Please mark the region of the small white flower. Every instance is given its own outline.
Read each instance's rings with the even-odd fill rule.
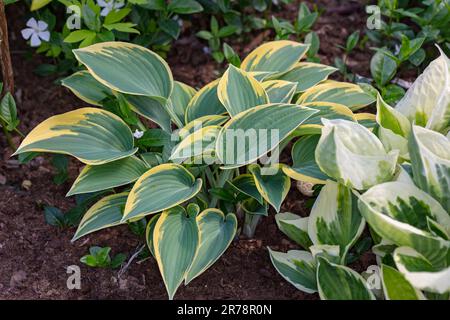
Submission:
[[[133,132],[133,136],[137,139],[139,139],[143,136],[144,132],[137,129],[136,129],[134,133]]]
[[[97,4],[104,9],[101,10],[101,16],[106,16],[113,10],[119,9],[123,7],[125,5],[124,0],[97,0]]]
[[[180,26],[178,27],[183,27],[183,20],[177,15],[175,15],[172,19],[177,22],[177,24]]]
[[[21,33],[24,39],[27,40],[31,38],[30,43],[31,47],[37,47],[41,45],[41,40],[47,42],[50,40],[50,32],[47,30],[48,26],[46,22],[39,20],[37,22],[35,18],[31,18],[27,21],[26,26],[29,27],[22,30],[21,29]]]
[[[203,46],[203,52],[206,54],[211,54],[211,49],[210,48],[205,46],[204,48]]]

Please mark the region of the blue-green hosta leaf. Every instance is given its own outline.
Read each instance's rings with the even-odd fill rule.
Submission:
[[[213,153],[215,152],[215,145],[216,139],[222,127],[218,126],[207,126],[195,131],[183,139],[172,151],[170,159],[183,161],[190,158],[202,156],[209,157],[214,157]]]
[[[180,139],[184,139],[185,138],[194,132],[208,126],[220,126],[227,122],[230,119],[228,115],[207,115],[196,119],[188,123],[180,130],[178,132]]]
[[[175,115],[185,124],[185,117],[186,109],[190,101],[196,93],[195,89],[181,82],[175,81],[174,86],[172,93],[170,97]]]
[[[79,49],[74,50],[74,54],[79,61],[84,64],[95,79],[111,89],[123,93],[151,97],[164,102],[170,97],[173,87],[173,81],[172,74],[168,65],[160,56],[146,48],[131,43],[119,42],[103,42]]]
[[[187,284],[206,270],[220,258],[220,257],[230,245],[236,233],[237,227],[237,217],[232,213],[230,213],[225,216],[223,212],[217,209],[206,209],[198,215],[196,219],[197,223],[199,236],[198,245],[195,256],[189,269],[186,274],[185,280],[185,284]]]
[[[274,251],[268,248],[270,257],[273,265],[281,276],[287,281],[300,290],[307,293],[312,293],[317,292],[316,271],[316,263],[310,252],[305,251],[295,250],[288,251],[287,253]]]
[[[395,171],[398,154],[398,150],[387,153],[379,139],[369,130],[363,126],[357,123],[345,120],[329,120],[323,119],[324,126],[322,130],[322,135],[315,151],[316,161],[321,170],[329,176],[341,182],[345,185],[360,190],[366,190],[372,186],[392,179]]]
[[[15,154],[34,151],[56,153],[72,155],[85,164],[98,165],[128,157],[136,152],[138,148],[134,148],[134,141],[132,133],[129,127],[117,116],[110,112],[95,108],[82,108],[72,111],[51,117],[41,123],[30,132],[22,142]]]
[[[309,45],[299,43],[287,40],[281,40],[279,41],[274,41],[263,44],[251,52],[241,63],[241,68],[246,71],[257,72],[283,73],[288,71],[293,68],[296,64],[305,54],[309,47]]]
[[[188,270],[194,258],[198,243],[198,230],[196,217],[200,208],[188,208],[188,214],[183,207],[179,206],[163,211],[156,224],[153,231],[153,243],[155,258],[157,262],[170,299],[173,299],[174,294],[185,277]]]
[[[275,219],[278,227],[282,232],[292,240],[303,247],[303,248],[308,249],[312,244],[308,234],[308,217],[302,217],[292,213],[288,212],[280,213],[275,215]]]
[[[204,116],[211,115],[220,115],[226,113],[227,111],[220,101],[217,94],[217,90],[220,79],[218,79],[210,83],[205,86],[196,93],[190,101],[186,109],[185,118],[185,123],[187,124],[194,120]]]
[[[278,146],[280,142],[317,111],[296,105],[290,104],[268,104],[266,105],[258,106],[241,113],[230,120],[222,129],[217,139],[216,150],[216,154],[226,168],[236,168],[252,162],[267,154]]]
[[[359,198],[359,208],[362,214],[371,227],[382,237],[400,246],[410,246],[424,255],[434,263],[440,265],[445,264],[446,255],[450,247],[450,242],[434,235],[428,231],[427,217],[436,221],[447,229],[450,227],[450,217],[438,202],[430,196],[413,185],[400,182],[388,182],[373,187],[370,189]]]
[[[375,297],[368,288],[365,279],[356,272],[347,267],[329,262],[327,259],[319,257],[317,265],[317,277],[319,294],[321,299],[326,300],[375,300]]]
[[[382,265],[381,269],[381,273],[383,286],[384,295],[387,300],[423,300],[424,298],[423,294],[418,290],[413,287],[405,278],[401,273],[394,268],[386,265]]]
[[[331,102],[345,105],[353,111],[360,109],[374,102],[375,100],[373,96],[367,93],[359,86],[355,84],[332,81],[327,81],[317,85],[305,91],[299,98],[297,102],[299,105],[308,102]]]
[[[368,113],[358,113],[354,114],[354,116],[355,119],[358,123],[371,130],[377,126],[376,117],[374,114]]]
[[[296,83],[291,82],[282,80],[270,80],[262,83],[263,88],[266,92],[269,98],[270,103],[290,103],[295,93]]]
[[[280,167],[272,167],[275,173],[265,174],[264,170],[258,164],[252,164],[248,166],[249,172],[253,175],[257,189],[264,199],[274,207],[277,212],[280,212],[281,205],[288,193],[291,185],[290,178],[284,174]]]
[[[341,104],[334,103],[330,102],[308,102],[301,105],[309,108],[319,111],[311,117],[305,121],[303,125],[322,125],[322,118],[331,120],[336,119],[342,119],[351,121],[355,121],[355,116],[353,112],[347,107]]]
[[[99,230],[123,224],[122,219],[123,211],[128,195],[128,191],[123,193],[110,195],[103,198],[91,207],[85,214],[82,219],[72,240],[72,242],[86,235]]]
[[[438,267],[435,265],[428,259],[412,248],[406,247],[399,247],[394,252],[394,260],[398,269],[412,285],[416,288],[423,290],[442,294],[450,291],[450,267],[446,266],[442,267]]]
[[[156,224],[158,220],[161,215],[161,213],[160,213],[153,215],[149,221],[146,228],[146,233],[145,235],[147,246],[149,249],[149,250],[153,257],[155,257],[155,253],[153,239],[154,232]]]
[[[293,162],[293,167],[283,166],[284,173],[293,179],[306,182],[310,182],[316,184],[324,184],[329,177],[321,171],[316,162],[315,157],[315,151],[321,135],[310,135],[308,136],[302,137],[293,145],[291,155]]]
[[[409,149],[414,179],[415,183],[423,190],[432,196],[441,203],[445,210],[450,213],[450,140],[445,136],[439,133],[423,128],[417,126],[413,126],[412,134],[409,140]]]
[[[253,198],[248,198],[241,203],[243,211],[248,214],[245,216],[253,215],[268,216],[269,207],[267,203],[267,202],[262,203],[262,204],[255,199]]]
[[[146,118],[158,124],[161,128],[167,132],[171,132],[171,117],[167,110],[165,106],[166,104],[157,100],[153,98],[143,96],[133,95],[123,95],[133,111]]]
[[[441,56],[429,64],[429,65],[408,90],[404,97],[398,102],[395,108],[404,115],[413,123],[420,126],[426,126],[432,130],[439,131],[449,127],[450,123],[450,62],[442,51]]]
[[[148,170],[148,166],[141,160],[134,156],[126,158],[100,165],[89,165],[85,166],[73,184],[67,195],[68,196],[76,194],[86,193],[109,189],[112,188],[128,184],[135,181]]]
[[[229,185],[231,185],[233,189],[255,199],[256,200],[261,204],[263,204],[263,199],[261,195],[256,186],[255,180],[252,174],[242,174],[230,181],[227,181]]]
[[[242,112],[259,105],[263,105],[269,103],[269,98],[262,85],[254,78],[246,72],[231,65],[229,67],[220,80],[217,90],[218,97],[222,104],[227,110],[229,114],[233,117]]]
[[[202,184],[202,179],[197,179],[186,169],[180,165],[176,164],[162,164],[152,168],[139,178],[131,190],[126,204],[123,221],[133,218],[159,212],[175,206],[188,200],[194,196],[200,191]]]
[[[348,188],[341,184],[328,180],[322,189],[311,211],[308,222],[308,234],[314,245],[339,245],[340,249],[339,251],[341,259],[341,264],[345,263],[347,253],[357,240],[361,234],[365,226],[365,222],[358,210],[357,201],[357,197],[350,188]]]
[[[80,99],[92,105],[101,106],[101,101],[109,96],[113,96],[112,90],[98,81],[86,70],[77,72],[66,78],[61,81],[61,84],[69,89]]]
[[[281,80],[286,80],[297,84],[296,88],[296,92],[303,92],[314,86],[327,79],[330,74],[334,73],[337,69],[333,67],[325,65],[315,63],[307,62],[299,62],[291,70],[277,78]]]

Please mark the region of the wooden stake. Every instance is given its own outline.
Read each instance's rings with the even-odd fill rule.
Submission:
[[[2,72],[2,76],[4,87],[4,91],[7,92],[9,91],[14,96],[14,78],[13,71],[10,54],[8,38],[8,33],[7,22],[6,18],[4,1],[0,0],[0,63]]]

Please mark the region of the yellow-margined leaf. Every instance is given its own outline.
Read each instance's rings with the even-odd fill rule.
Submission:
[[[190,101],[196,93],[195,89],[181,82],[175,81],[173,90],[170,98],[175,115],[185,124],[185,117],[186,109]]]
[[[184,161],[184,160],[203,155],[208,157],[213,156],[215,149],[215,143],[216,139],[219,134],[221,127],[217,126],[208,126],[195,131],[191,134],[183,139],[173,150],[170,159],[173,160],[179,160]]]
[[[101,106],[100,102],[109,96],[113,96],[113,92],[107,87],[102,84],[98,81],[87,71],[79,71],[66,78],[61,81],[61,84],[69,89],[80,99],[92,105]]]
[[[262,83],[262,85],[267,94],[269,98],[269,103],[290,103],[295,93],[296,83],[291,82],[282,80],[270,80]]]
[[[162,102],[156,99],[148,97],[135,95],[124,95],[124,96],[130,107],[133,111],[146,118],[158,124],[161,128],[167,132],[171,132],[171,117],[166,108],[166,102]]]
[[[217,94],[217,89],[220,79],[217,79],[200,89],[193,97],[190,101],[186,109],[185,120],[186,124],[201,117],[209,115],[220,115],[226,113],[227,111],[220,101]]]
[[[40,9],[41,8],[42,8],[51,2],[53,0],[32,0],[30,11],[35,11]]]
[[[334,73],[337,69],[333,67],[325,65],[315,63],[307,62],[300,62],[295,65],[295,67],[279,77],[280,80],[284,80],[296,83],[296,92],[303,92],[323,81],[327,79],[330,74]]]

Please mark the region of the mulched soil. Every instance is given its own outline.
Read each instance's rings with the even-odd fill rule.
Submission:
[[[134,261],[119,279],[117,270],[109,270],[89,268],[79,262],[80,257],[87,253],[90,245],[111,246],[113,254],[123,252],[131,256],[142,243],[127,227],[118,227],[98,232],[74,243],[69,242],[75,229],[60,230],[45,223],[42,206],[51,205],[68,211],[74,204],[74,199],[64,197],[80,168],[80,164],[72,159],[70,163],[70,180],[59,187],[52,183],[54,173],[48,157],[39,157],[25,165],[19,165],[15,158],[10,158],[11,152],[1,135],[0,145],[0,204],[0,299],[166,299],[167,295],[156,264],[153,257],[138,263]],[[268,257],[267,245],[276,250],[286,251],[297,247],[276,228],[273,212],[259,225],[254,239],[239,239],[234,242],[220,260],[186,287],[181,286],[174,298],[184,299],[318,299],[317,295],[304,294],[285,281],[273,268]],[[19,32],[25,23],[25,7],[14,6],[7,9],[16,85],[16,97],[21,120],[20,129],[26,133],[39,123],[52,115],[75,109],[85,105],[66,89],[54,84],[54,79],[37,77],[32,71],[43,59],[35,54],[32,59],[25,59],[23,52],[28,49]],[[323,0],[313,2],[327,10],[320,18],[315,28],[321,39],[321,49],[319,53],[323,63],[332,64],[334,57],[343,54],[336,44],[343,44],[348,35],[358,28],[363,30],[365,21],[364,7],[359,2]],[[196,87],[200,87],[216,78],[224,66],[219,66],[203,53],[203,44],[192,35],[184,34],[175,44],[168,58],[175,79]],[[304,204],[306,199],[293,187],[282,209],[306,216],[308,212]],[[354,72],[367,75],[370,53],[359,49],[348,59]],[[232,42],[236,49],[244,47],[238,52],[243,56],[263,42],[274,38],[272,32],[262,32],[243,44]],[[74,264],[80,266],[82,275],[81,290],[68,290],[66,286],[67,275],[66,267]],[[289,5],[279,14],[284,17],[296,17],[297,5]],[[365,254],[361,263],[355,267],[361,271],[373,262],[373,255]]]

